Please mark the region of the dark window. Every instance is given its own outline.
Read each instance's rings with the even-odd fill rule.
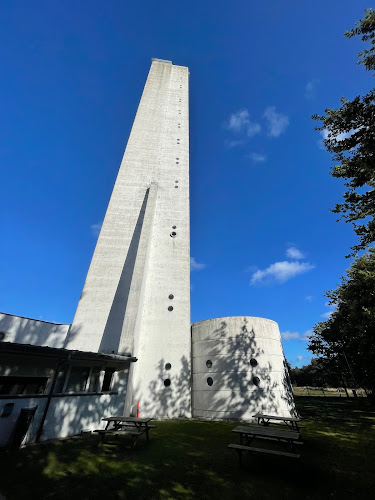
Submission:
[[[177,227],[176,226],[172,226],[172,229],[176,229]]]
[[[68,371],[68,365],[64,365],[60,370],[58,374],[54,390],[55,393],[62,393],[63,391],[64,386],[66,378]]]
[[[165,381],[164,379],[164,383],[165,387],[169,387],[171,384],[171,383],[170,379],[166,379]]]
[[[175,295],[171,294],[167,297],[172,300],[174,297],[174,296]]]
[[[250,361],[250,365],[253,367],[257,366],[258,362],[257,363],[256,359],[252,358]]]
[[[260,382],[260,381],[259,377],[253,377],[252,382],[253,380],[254,385],[259,386]]]
[[[165,371],[166,369],[167,371],[171,369],[171,364],[170,363],[166,363],[165,367]]]
[[[173,232],[170,233],[170,236],[174,238],[175,237],[177,236],[177,233],[173,231]]]
[[[38,394],[43,394],[49,377],[32,377],[10,376],[0,376],[0,394],[4,394],[9,395],[13,394],[17,395]]]
[[[81,392],[85,391],[86,387],[87,380],[90,372],[90,368],[88,367],[76,366],[72,366],[69,374],[67,383],[66,388],[66,392]]]
[[[211,360],[207,360],[206,363],[207,368],[211,368],[212,366],[212,361]]]
[[[168,311],[173,311],[173,307],[171,306],[169,306],[168,309]]]
[[[214,385],[213,384],[213,379],[210,377],[208,377],[207,380],[207,384],[210,386]]]
[[[88,386],[88,392],[98,392],[99,390],[99,381],[101,368],[99,367],[93,367],[90,374]]]
[[[102,387],[102,392],[107,392],[111,390],[111,386],[114,372],[115,372],[115,369],[113,368],[107,368],[104,375]]]

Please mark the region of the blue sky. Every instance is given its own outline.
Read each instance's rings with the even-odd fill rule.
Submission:
[[[1,188],[0,311],[62,323],[72,320],[96,242],[96,228],[103,218],[153,56],[190,67],[191,235],[192,275],[192,321],[231,315],[263,316],[279,322],[285,353],[292,365],[308,363],[305,338],[312,326],[331,311],[323,292],[336,286],[351,262],[344,257],[355,240],[352,229],[328,210],[343,196],[343,183],[329,176],[331,158],[321,147],[321,136],[314,128],[312,113],[323,113],[326,107],[338,107],[340,96],[350,98],[371,88],[370,74],[355,64],[361,41],[344,37],[344,32],[360,19],[368,3],[361,0],[299,1],[178,1],[19,1],[2,0],[0,8],[0,142]]]

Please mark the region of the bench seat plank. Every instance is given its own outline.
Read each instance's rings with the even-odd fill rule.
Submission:
[[[272,455],[276,455],[294,458],[299,458],[300,456],[299,454],[286,452],[281,451],[258,448],[247,446],[235,444],[230,444],[229,443],[228,448],[235,449],[235,450],[240,452],[245,451],[247,451],[255,453],[260,453]]]

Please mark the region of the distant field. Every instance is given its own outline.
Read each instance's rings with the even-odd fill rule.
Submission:
[[[293,387],[293,392],[295,396],[318,396],[341,397],[347,397],[345,390],[342,388],[328,388],[306,387]],[[357,395],[359,397],[367,397],[365,391],[362,389],[356,389]],[[349,397],[354,397],[353,389],[347,389]]]

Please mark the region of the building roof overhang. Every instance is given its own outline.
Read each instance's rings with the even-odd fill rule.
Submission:
[[[85,351],[73,350],[43,346],[39,346],[28,344],[24,344],[9,342],[0,342],[0,354],[28,355],[54,358],[60,360],[101,361],[106,362],[110,362],[117,365],[121,365],[137,361],[136,357],[105,353]]]

